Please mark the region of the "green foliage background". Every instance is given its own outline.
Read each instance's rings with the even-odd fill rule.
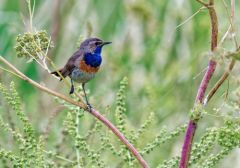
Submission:
[[[70,0],[66,1],[54,0],[36,1],[33,20],[34,30],[46,30],[54,43],[54,48],[50,50],[49,56],[55,63],[59,67],[63,66],[68,58],[77,48],[81,40],[90,36],[99,37],[107,41],[113,41],[112,45],[104,48],[103,53],[103,63],[102,68],[96,78],[87,84],[90,101],[96,109],[103,113],[125,133],[126,137],[133,141],[140,151],[153,145],[152,152],[143,155],[151,167],[157,167],[166,159],[180,155],[184,132],[183,125],[189,120],[189,113],[194,103],[197,90],[208,62],[210,43],[210,29],[209,16],[207,10],[203,10],[184,24],[178,27],[182,23],[201,7],[197,2],[189,0],[171,0],[167,1],[153,0],[124,1],[120,0]],[[34,135],[38,137],[47,135],[47,139],[44,143],[44,150],[53,151],[72,160],[76,159],[74,148],[79,148],[80,155],[86,159],[82,161],[83,167],[126,167],[139,166],[127,156],[128,151],[121,146],[117,148],[119,144],[116,138],[90,116],[61,102],[46,94],[41,92],[25,82],[10,75],[0,69],[0,82],[8,88],[10,82],[14,81],[21,100],[21,107],[28,118],[35,131]],[[28,31],[29,19],[27,5],[24,0],[0,0],[0,54],[21,70],[29,77],[53,89],[68,95],[69,88],[44,71],[34,62],[26,63],[26,59],[17,57],[14,49],[17,35]],[[235,93],[238,88],[238,76],[239,68],[232,72],[228,82],[223,85],[205,110],[207,111],[199,123],[199,127],[197,131],[195,140],[199,141],[208,127],[221,127],[226,116],[239,117],[239,112],[234,111],[235,105],[238,110],[238,104],[231,103],[238,100]],[[13,128],[20,131],[24,126],[19,122],[18,117],[4,98],[0,96],[0,110],[2,118]],[[222,1],[216,1],[216,7],[219,20],[219,37],[221,38],[229,26],[229,21],[226,10]],[[1,130],[0,147],[17,153],[17,148],[12,136]],[[230,153],[217,167],[239,167],[240,163],[237,159],[238,149]],[[221,75],[228,64],[228,60],[219,58],[219,65],[209,87],[214,84]],[[79,119],[78,136],[71,132],[71,124],[77,115]],[[228,38],[223,47],[230,51],[234,49],[234,45]],[[163,137],[164,145],[154,145],[154,138],[159,143]],[[166,132],[174,130],[179,127],[176,136]],[[0,164],[5,166],[11,164],[3,159]],[[91,152],[100,150],[100,156],[95,156]],[[63,162],[53,159],[52,161],[59,165]],[[225,99],[226,90],[229,96]],[[226,2],[228,6],[230,11],[230,3]],[[240,10],[236,10],[237,17]],[[236,19],[237,26],[240,20]],[[102,140],[107,135],[106,141]],[[236,8],[240,8],[238,2]],[[90,149],[81,148],[85,146]],[[146,128],[143,123],[147,123]],[[78,142],[80,147],[76,146]]]

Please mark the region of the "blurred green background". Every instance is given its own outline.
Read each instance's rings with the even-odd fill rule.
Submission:
[[[54,47],[49,53],[49,57],[53,60],[57,67],[62,67],[70,56],[77,48],[81,40],[90,36],[114,42],[103,49],[103,63],[100,71],[96,78],[87,84],[90,100],[94,107],[101,112],[108,111],[108,119],[113,120],[116,104],[116,94],[119,88],[120,81],[126,76],[130,82],[127,91],[126,112],[127,122],[130,128],[137,129],[150,113],[154,112],[156,116],[154,122],[142,143],[146,142],[157,134],[158,130],[164,126],[171,130],[179,125],[188,122],[189,112],[193,105],[198,87],[208,63],[210,44],[210,29],[209,16],[207,10],[203,10],[180,27],[177,27],[202,7],[196,1],[188,0],[80,0],[61,1],[57,0],[36,0],[33,22],[34,30],[46,30],[54,43]],[[29,31],[29,16],[26,2],[22,0],[0,0],[0,54],[17,67],[29,77],[52,89],[57,90],[68,96],[69,88],[44,71],[35,63],[26,63],[26,59],[17,59],[14,47],[17,35]],[[24,109],[38,133],[41,134],[45,130],[52,113],[59,111],[51,126],[51,136],[49,148],[58,140],[63,126],[62,122],[66,115],[67,110],[55,102],[53,98],[46,94],[41,92],[25,82],[7,73],[0,70],[0,82],[8,86],[11,80],[15,82],[23,103]],[[180,154],[183,138],[183,134],[173,141],[167,143],[164,147],[155,149],[152,154],[145,157],[151,167],[155,167],[165,159]],[[231,93],[237,83],[231,77],[237,75],[237,70],[232,73],[229,82],[224,83],[207,108],[208,113],[214,113],[213,109],[221,106],[225,101],[223,95],[227,90]],[[229,25],[227,13],[222,1],[216,1],[216,7],[219,20],[219,39],[225,33]],[[221,124],[222,118],[207,115],[199,123],[199,127],[196,134],[197,140],[207,127]],[[217,166],[226,167],[231,162],[232,167],[239,167],[240,163],[237,159],[238,149]],[[213,85],[221,75],[228,62],[224,59],[219,65],[209,87]],[[88,129],[89,123],[93,120],[91,116],[85,114],[85,120],[82,121],[81,130]],[[0,97],[1,115],[6,116],[9,111],[2,102]],[[233,50],[234,46],[229,38],[224,45],[229,50]],[[239,16],[239,0],[236,7],[236,16]],[[8,138],[4,137],[0,142],[2,147]],[[227,2],[228,10],[230,10],[230,2]],[[240,20],[235,20],[237,26]]]

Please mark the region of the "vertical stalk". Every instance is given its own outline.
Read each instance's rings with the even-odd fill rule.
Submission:
[[[188,166],[192,144],[193,139],[197,128],[198,119],[191,118],[189,122],[187,130],[185,136],[184,143],[182,147],[182,151],[179,166],[179,168],[187,168]],[[214,8],[214,0],[209,0],[209,3],[207,4],[199,0],[196,0],[203,5],[208,9],[210,17],[211,23],[211,50],[213,53],[217,46],[218,28],[218,22],[216,12]],[[204,97],[204,96],[209,83],[214,73],[216,66],[216,61],[212,59],[210,59],[208,64],[208,68],[204,76],[198,89],[197,95],[195,100],[195,104],[201,103],[202,105]]]
[[[80,109],[76,111],[76,120],[75,121],[76,127],[75,132],[76,130],[76,138],[79,134],[79,113],[81,109],[79,108]],[[77,161],[77,168],[81,168],[80,159],[81,159],[80,156],[80,152],[78,148],[79,147],[76,147],[76,151]]]

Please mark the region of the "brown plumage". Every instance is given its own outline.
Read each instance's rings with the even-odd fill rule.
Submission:
[[[65,77],[69,76],[74,68],[80,66],[78,65],[74,65],[76,64],[76,60],[78,59],[82,59],[80,58],[83,57],[83,53],[82,55],[83,51],[82,52],[81,48],[73,54],[74,55],[70,57],[64,67],[58,70],[61,75],[65,78]],[[54,71],[50,73],[53,74],[59,77],[60,77],[60,82],[62,79],[60,75],[59,75],[57,71]]]

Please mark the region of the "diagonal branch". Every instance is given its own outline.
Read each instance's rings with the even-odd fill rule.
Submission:
[[[41,85],[33,80],[29,78],[15,67],[15,66],[10,63],[5,59],[1,56],[0,57],[0,61],[10,68],[13,72],[12,74],[17,74],[15,75],[32,85],[38,89],[56,97],[57,97],[69,103],[84,109],[84,110],[88,110],[88,109],[87,105],[81,102],[77,102],[74,100],[62,94],[52,90],[46,87]],[[149,168],[148,164],[147,163],[142,157],[132,144],[130,144],[123,134],[106,118],[96,110],[95,109],[91,109],[91,113],[89,110],[89,113],[99,120],[113,132],[118,138],[122,143],[124,143],[129,150],[139,162],[142,167],[145,168]]]
[[[227,31],[220,42],[220,46],[222,44],[230,32],[233,34],[233,40],[235,44],[236,50],[236,52],[232,53],[231,52],[228,56],[227,54],[226,57],[230,57],[231,59],[231,61],[228,66],[224,73],[214,86],[209,92],[204,101],[204,105],[208,105],[207,104],[220,87],[228,77],[234,66],[236,62],[234,57],[238,57],[239,53],[239,49],[240,49],[238,45],[237,39],[235,35],[235,0],[231,0],[231,16],[228,12],[227,7],[224,0],[222,0],[226,9],[230,21],[230,25]],[[231,58],[232,56],[234,58]]]
[[[208,103],[216,92],[228,77],[234,66],[236,61],[233,59],[232,59],[229,65],[228,66],[228,67],[224,73],[218,81],[209,92],[204,101],[204,105],[207,105]]]
[[[206,3],[201,0],[195,0],[198,2],[203,5],[203,6],[208,7],[209,4]]]

